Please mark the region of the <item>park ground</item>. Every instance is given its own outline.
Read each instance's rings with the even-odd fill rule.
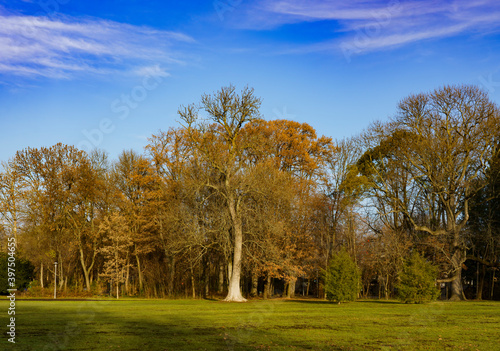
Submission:
[[[129,299],[120,300],[54,301],[16,300],[16,344],[7,341],[8,301],[3,298],[0,302],[0,321],[3,329],[0,350],[206,350],[450,350],[500,350],[500,302],[437,302],[419,305],[408,305],[393,301],[368,300],[339,305],[320,300],[253,300],[246,303],[228,303],[212,300],[149,300]]]

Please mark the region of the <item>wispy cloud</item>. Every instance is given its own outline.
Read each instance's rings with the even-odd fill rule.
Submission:
[[[332,50],[349,51],[349,55],[360,54],[377,50],[389,49],[422,40],[435,39],[468,33],[484,33],[497,32],[500,28],[500,3],[496,0],[456,0],[448,2],[433,0],[404,1],[400,0],[373,1],[363,0],[339,1],[317,0],[270,0],[247,7],[240,12],[243,16],[234,18],[234,25],[245,29],[268,30],[304,22],[332,21],[332,34],[331,39],[295,48],[289,51],[302,52]]]
[[[178,64],[183,63],[178,46],[184,43],[193,43],[194,39],[182,33],[167,31],[97,19],[78,19],[70,17],[61,17],[55,18],[0,14],[0,74],[30,77],[46,77],[60,79],[72,78],[82,74],[109,74],[139,72],[150,67],[149,71],[158,75],[167,74],[159,65]]]
[[[166,77],[170,76],[170,73],[166,72],[167,71],[159,66],[161,65],[156,64],[156,65],[140,67],[134,69],[133,73],[136,75],[141,76],[162,77]]]

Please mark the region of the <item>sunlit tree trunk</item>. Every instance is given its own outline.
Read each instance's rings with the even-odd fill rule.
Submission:
[[[80,246],[79,250],[80,254],[80,261],[81,265],[84,275],[85,282],[87,290],[88,291],[90,291],[90,286],[89,271],[85,263],[83,248]]]
[[[129,281],[130,275],[129,252],[127,252],[126,261],[126,270],[125,287],[125,291],[127,295],[130,295],[130,286]]]
[[[138,254],[135,254],[135,258],[136,258],[138,274],[139,284],[139,294],[142,294],[143,292],[143,275],[141,266],[140,259]]]
[[[295,277],[290,277],[290,279],[288,283],[287,298],[291,298],[295,297],[295,291],[297,278]]]
[[[43,278],[44,272],[44,266],[42,262],[40,265],[40,282],[41,288],[44,288],[44,276]]]
[[[195,279],[194,274],[193,267],[191,263],[190,265],[190,277],[192,292],[192,298],[195,299],[196,297]]]
[[[463,291],[462,278],[462,265],[465,261],[465,254],[464,250],[460,249],[456,249],[453,255],[451,260],[452,266],[454,270],[451,283],[451,295],[450,300],[453,301],[460,300],[464,300],[465,296]]]
[[[58,276],[59,274],[59,289],[62,289],[64,284],[65,277],[64,274],[63,265],[63,261],[60,255],[59,256],[58,262],[60,262],[60,264],[58,264],[59,271]]]
[[[242,222],[237,211],[237,204],[231,193],[229,196],[228,194],[229,209],[232,221],[234,232],[233,262],[231,275],[228,290],[228,294],[224,300],[226,301],[243,302],[247,300],[242,296],[240,287],[241,271],[242,249],[243,237]]]

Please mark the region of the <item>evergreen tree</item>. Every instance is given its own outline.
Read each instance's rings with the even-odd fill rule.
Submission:
[[[344,248],[342,248],[339,252],[332,256],[327,270],[325,276],[325,289],[327,300],[340,303],[342,302],[353,301],[357,298],[357,296],[360,286],[360,273],[357,265]]]
[[[400,282],[398,286],[398,298],[405,303],[424,303],[436,300],[439,295],[439,291],[436,285],[436,280],[438,273],[437,267],[434,266],[424,258],[415,252],[406,262],[400,275]]]

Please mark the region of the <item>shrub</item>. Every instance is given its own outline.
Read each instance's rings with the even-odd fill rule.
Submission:
[[[344,248],[334,255],[332,257],[325,275],[325,290],[327,299],[330,301],[341,303],[341,302],[354,301],[357,297],[359,291],[360,281],[360,273],[356,264]]]
[[[16,257],[14,262],[14,266],[10,268],[14,268],[15,286],[13,287],[9,286],[8,277],[9,270],[9,255],[6,253],[0,253],[0,295],[9,295],[7,289],[15,288],[21,291],[27,288],[34,275],[34,268],[33,264],[29,261],[20,257]]]
[[[415,252],[406,262],[400,275],[400,281],[397,287],[398,289],[398,298],[405,303],[424,303],[436,300],[439,295],[439,290],[436,285],[436,280],[438,272],[436,267]]]

